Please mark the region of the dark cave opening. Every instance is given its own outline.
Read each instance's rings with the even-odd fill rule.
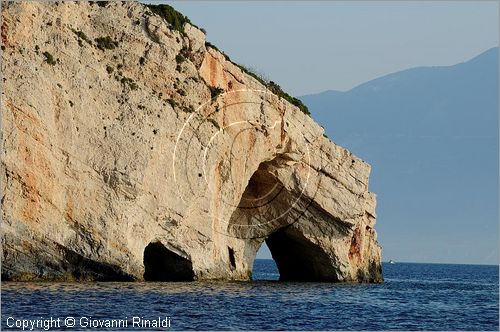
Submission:
[[[194,273],[191,261],[166,248],[164,245],[159,242],[152,242],[144,249],[144,265],[145,269],[144,276],[144,280],[149,281],[194,281]]]
[[[288,166],[279,158],[261,163],[249,180],[238,205],[231,217],[228,226],[228,230],[231,235],[242,238],[265,238],[265,242],[278,269],[280,281],[338,281],[338,275],[329,256],[321,247],[314,238],[304,233],[308,230],[295,226],[298,223],[305,222],[303,212],[308,206],[308,202],[300,199],[300,194],[287,189],[279,179],[279,169]],[[276,276],[276,270],[272,261],[259,262],[259,266],[265,269],[272,281]],[[253,280],[266,280],[262,271],[258,270],[257,275],[253,276]],[[255,259],[252,265],[255,266]]]
[[[236,263],[235,259],[234,250],[232,248],[228,247],[228,253],[230,261],[231,267],[234,270],[236,267]]]
[[[298,232],[290,227],[284,227],[271,234],[265,241],[277,266],[280,275],[279,280],[282,281],[338,281],[336,272],[332,267],[330,259],[326,253],[317,245],[313,243]]]

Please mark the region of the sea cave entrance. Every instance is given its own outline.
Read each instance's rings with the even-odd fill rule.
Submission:
[[[287,172],[279,172],[279,168],[290,167],[279,158],[270,161],[263,162],[251,177],[237,207],[230,219],[229,226],[230,233],[240,238],[252,239],[260,239],[261,245],[265,242],[276,265],[280,281],[338,281],[338,276],[329,256],[317,242],[313,235],[307,234],[308,230],[307,224],[313,216],[308,210],[310,206],[310,201],[304,200],[300,194],[287,189],[278,178]],[[257,274],[251,278],[257,280],[276,280],[276,270],[271,261],[264,262],[260,261],[255,266],[255,260],[252,265],[257,268]],[[259,270],[264,267],[265,271]]]
[[[307,239],[301,234],[295,230],[285,227],[271,234],[262,244],[258,251],[253,265],[252,274],[252,280],[306,281],[338,281],[338,277],[329,257],[320,247]]]
[[[280,275],[279,280],[282,281],[338,281],[336,272],[332,265],[329,257],[320,246],[312,242],[301,233],[297,228],[289,227],[284,227],[271,234],[265,241],[277,266]]]
[[[144,276],[145,281],[194,281],[194,273],[191,261],[168,249],[161,242],[152,242],[147,245],[144,251],[144,265],[145,269]]]

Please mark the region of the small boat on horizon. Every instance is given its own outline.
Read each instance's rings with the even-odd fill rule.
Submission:
[[[389,264],[394,264],[396,263],[392,260],[389,260]]]

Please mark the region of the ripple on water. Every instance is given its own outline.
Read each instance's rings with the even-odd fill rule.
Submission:
[[[364,329],[373,330],[498,330],[498,266],[484,266],[424,264],[407,264],[383,265],[386,283],[378,285],[339,284],[321,283],[284,283],[275,281],[280,276],[271,262],[257,260],[254,267],[255,282],[126,283],[2,283],[2,328],[6,328],[5,317],[30,318],[57,316],[91,316],[95,318],[120,318],[138,316],[152,319],[159,316],[171,316],[172,329],[251,329],[322,330],[327,329],[360,330]]]

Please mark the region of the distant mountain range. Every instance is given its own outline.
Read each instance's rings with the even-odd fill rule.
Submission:
[[[384,76],[360,85],[346,92],[330,91],[300,97],[309,108],[315,120],[325,127],[327,135],[338,144],[345,147],[372,165],[371,189],[378,195],[378,228],[384,257],[398,260],[447,262],[498,263],[498,48],[493,48],[468,61],[451,66],[413,68]]]

